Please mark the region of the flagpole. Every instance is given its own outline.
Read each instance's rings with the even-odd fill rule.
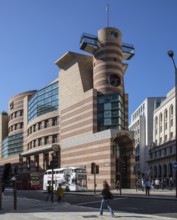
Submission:
[[[107,20],[107,27],[109,27],[109,4],[107,4],[106,8]]]

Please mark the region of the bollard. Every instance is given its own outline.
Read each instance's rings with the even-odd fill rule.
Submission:
[[[13,177],[11,179],[13,185],[13,189],[14,203],[14,210],[18,209],[17,208],[17,194],[16,183],[16,179],[17,178]]]
[[[17,191],[15,186],[14,188],[14,210],[18,209],[17,208]]]

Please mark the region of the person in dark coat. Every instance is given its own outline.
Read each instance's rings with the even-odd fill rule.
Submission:
[[[2,186],[1,184],[2,188],[2,199],[4,197],[5,185],[2,181]]]
[[[103,215],[103,210],[106,205],[108,209],[112,216],[113,218],[114,214],[114,213],[110,203],[111,198],[113,197],[111,191],[110,193],[110,188],[106,180],[105,182],[104,180],[103,185],[103,189],[101,193],[102,197],[100,209],[100,215]]]

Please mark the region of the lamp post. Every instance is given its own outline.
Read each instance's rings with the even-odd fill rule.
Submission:
[[[175,143],[176,147],[176,163],[177,161],[177,69],[174,59],[174,54],[172,50],[169,50],[168,53],[169,56],[172,60],[175,70],[175,118],[176,134],[176,143],[175,141],[176,145]],[[177,197],[177,169],[176,171],[176,199]]]

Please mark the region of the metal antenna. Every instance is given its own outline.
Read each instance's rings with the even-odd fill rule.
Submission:
[[[109,4],[108,3],[106,7],[106,11],[107,23],[107,27],[109,27]]]

